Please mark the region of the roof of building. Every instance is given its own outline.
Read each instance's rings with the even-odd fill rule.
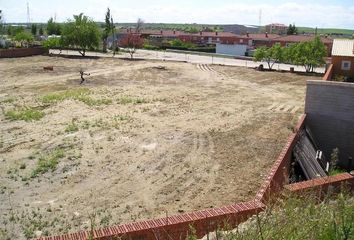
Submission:
[[[211,37],[240,37],[242,36],[229,32],[198,32],[200,33],[196,33],[190,34],[192,33],[185,33],[181,35],[185,36],[194,36]]]
[[[278,23],[272,23],[265,26],[270,26],[283,27],[288,27],[284,24]]]
[[[332,51],[332,56],[341,56],[354,57],[354,40],[346,39],[334,39]]]
[[[284,36],[281,36],[273,40],[283,42],[305,42],[313,40],[316,37],[313,35],[288,35]],[[329,44],[333,42],[333,39],[331,38],[325,37],[321,37],[321,41],[324,43],[329,43]]]
[[[248,37],[254,40],[269,40],[280,37],[280,35],[276,34],[269,34],[265,33],[257,34],[253,34],[249,33],[248,35],[244,35],[245,37],[249,36]]]
[[[166,37],[170,37],[174,36],[176,37],[181,35],[185,33],[181,31],[171,30],[163,30],[155,31],[157,30],[149,31],[144,30],[143,32],[142,30],[142,34],[157,36]]]

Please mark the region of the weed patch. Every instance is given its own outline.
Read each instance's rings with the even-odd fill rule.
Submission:
[[[45,114],[41,111],[33,109],[34,108],[24,108],[26,109],[12,110],[5,112],[5,117],[13,121],[19,120],[30,121],[35,121],[39,120],[44,117]]]
[[[148,103],[149,101],[145,99],[141,98],[136,98],[130,97],[124,96],[126,97],[122,97],[118,99],[117,98],[117,103],[120,104],[124,105],[129,104],[141,104]]]
[[[79,130],[79,127],[73,120],[70,124],[69,123],[65,129],[65,132],[70,133],[75,132]]]
[[[66,91],[48,94],[44,96],[40,99],[44,104],[52,104],[64,101],[65,100],[70,100],[68,99],[79,101],[84,103],[88,105],[89,106],[108,105],[112,103],[112,99],[96,99],[90,96],[92,93],[89,89],[85,88],[80,88],[76,89]]]
[[[49,171],[49,170],[54,171],[56,168],[59,162],[59,159],[63,158],[65,156],[64,151],[63,149],[55,149],[55,150],[50,153],[50,154],[43,156],[40,157],[37,163],[36,167],[32,172],[31,176],[32,178],[36,177],[41,174],[43,174]]]
[[[295,240],[310,239],[319,239],[323,240],[338,239],[351,239],[354,235],[353,215],[354,205],[353,199],[345,194],[340,194],[334,199],[330,198],[323,202],[318,204],[318,201],[315,196],[299,197],[292,197],[278,202],[279,205],[273,208],[269,208],[264,212],[254,217],[244,224],[244,226],[226,235],[219,239],[226,239],[235,240],[240,239],[244,240],[253,239],[291,239]]]

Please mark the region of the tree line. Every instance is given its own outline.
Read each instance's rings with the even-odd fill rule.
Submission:
[[[108,7],[105,17],[105,22],[102,27],[104,29],[101,31],[100,26],[90,18],[82,13],[73,16],[73,19],[70,19],[64,23],[60,24],[55,22],[53,18],[49,19],[46,26],[46,32],[49,38],[42,44],[48,48],[57,48],[61,49],[66,48],[76,49],[82,56],[86,56],[86,51],[91,50],[95,50],[99,48],[102,41],[102,51],[107,52],[108,39],[111,38],[113,54],[115,54],[116,48],[116,31],[113,17],[109,8]],[[10,25],[7,29],[7,33],[10,37],[21,44],[21,47],[27,46],[34,41],[34,38],[38,33],[41,37],[44,33],[43,27],[32,24],[27,32],[23,26],[14,27]],[[121,40],[121,46],[126,48],[132,58],[137,48],[143,47],[144,42],[139,33],[144,23],[142,19],[138,19],[136,26],[135,31],[128,34]]]
[[[48,39],[44,44],[45,47],[50,48],[72,48],[77,49],[82,56],[85,56],[87,50],[93,50],[98,49],[102,40],[102,51],[107,53],[108,38],[111,36],[113,55],[114,55],[117,48],[115,36],[116,36],[116,31],[114,21],[109,8],[108,7],[105,17],[105,22],[103,26],[103,30],[101,33],[99,26],[90,18],[82,13],[78,15],[74,15],[73,19],[68,21],[59,27],[53,23],[47,26],[60,33],[60,37],[53,37]],[[137,48],[143,47],[144,42],[139,33],[144,23],[140,18],[136,24],[135,31],[128,34],[120,41],[121,46],[126,48],[132,59]]]
[[[279,43],[275,44],[271,47],[260,47],[255,50],[254,57],[254,61],[263,61],[267,63],[269,70],[273,69],[275,63],[286,63],[300,66],[304,66],[306,72],[314,72],[314,69],[325,64],[325,59],[324,59],[327,55],[327,50],[325,45],[321,41],[320,37],[316,37],[311,41],[303,42],[291,44],[286,47],[282,47]]]

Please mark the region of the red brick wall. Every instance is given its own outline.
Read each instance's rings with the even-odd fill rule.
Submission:
[[[48,54],[48,49],[41,47],[35,47],[33,48],[18,48],[10,49],[0,50],[0,58],[10,58],[23,57],[37,55]]]
[[[260,189],[256,195],[256,200],[266,203],[271,200],[275,198],[282,190],[285,184],[287,184],[289,171],[292,155],[292,151],[298,139],[298,135],[300,130],[305,126],[306,115],[304,113],[301,117],[295,129],[295,133],[290,135],[287,142],[275,163],[273,165],[268,175]]]
[[[284,187],[294,193],[301,194],[307,193],[305,192],[310,191],[317,193],[317,196],[323,197],[329,192],[334,193],[339,192],[343,186],[352,193],[354,189],[354,176],[348,173],[343,173],[333,176],[325,177],[297,183],[287,185]]]
[[[334,67],[333,64],[330,64],[323,78],[323,80],[328,81],[332,80],[333,72]]]
[[[251,202],[240,203],[212,209],[203,210],[195,212],[172,216],[165,218],[144,221],[115,226],[94,230],[93,235],[94,239],[101,240],[108,240],[114,237],[120,237],[124,239],[131,239],[158,240],[185,239],[190,234],[191,226],[195,229],[197,237],[201,238],[209,232],[226,227],[234,228],[240,223],[247,220],[250,217],[262,211],[265,207],[261,202],[255,201],[249,201]],[[37,240],[86,240],[90,234],[89,230],[76,233],[53,237],[42,237]]]

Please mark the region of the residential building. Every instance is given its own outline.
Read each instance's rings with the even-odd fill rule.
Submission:
[[[279,43],[283,46],[288,46],[295,43],[306,42],[311,41],[316,37],[313,35],[288,35],[284,36],[280,36],[272,39],[272,45]],[[326,36],[322,37],[320,37],[321,40],[324,45],[326,46],[327,50],[327,55],[330,56],[331,56],[333,41],[333,39]]]
[[[255,47],[255,48],[263,46],[270,47],[273,45],[273,44],[272,40],[281,36],[277,34],[270,34],[266,32],[267,33],[255,34],[248,33],[245,35],[243,35],[251,40],[251,43],[248,45]]]
[[[286,25],[278,23],[271,23],[273,24],[269,24],[265,26],[267,32],[273,34],[273,33],[278,34],[286,34],[287,32],[288,27]]]
[[[354,81],[354,40],[346,39],[335,39],[333,43],[332,56],[333,72],[333,76],[339,75],[345,77],[347,81]]]
[[[210,44],[222,43],[223,44],[240,44],[244,45],[244,44],[248,45],[249,43],[250,38],[246,36],[237,35],[229,32],[198,32],[200,33],[190,34],[186,33],[179,36],[179,39],[186,42],[191,42],[197,44],[203,45]]]

